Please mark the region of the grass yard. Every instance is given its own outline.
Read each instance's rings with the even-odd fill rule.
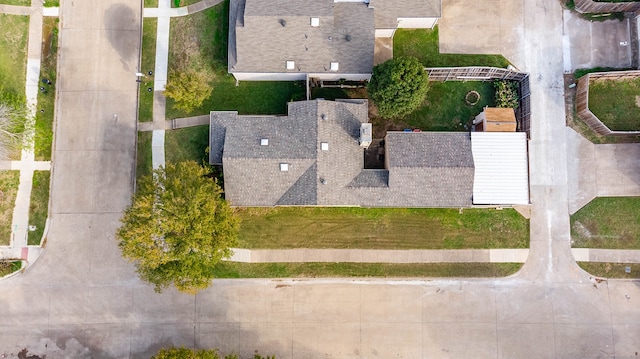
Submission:
[[[29,225],[36,225],[36,231],[28,231],[28,245],[40,245],[44,232],[47,216],[48,218],[48,207],[50,188],[50,171],[35,171],[33,178],[33,186],[30,200],[29,219]]]
[[[153,89],[154,83],[155,59],[157,30],[157,18],[143,18],[141,61],[141,70],[146,76],[141,78],[142,81],[139,86],[139,102],[138,106],[139,112],[138,121],[144,122],[153,120],[153,105],[154,91],[149,92],[148,87]],[[147,75],[150,71],[154,75]]]
[[[22,266],[22,262],[20,261],[0,261],[0,278],[4,276],[20,270]]]
[[[12,231],[11,225],[13,212],[15,204],[15,200],[19,183],[19,171],[0,171],[0,245],[9,245]]]
[[[585,262],[578,262],[578,265],[584,270],[593,275],[598,277],[609,278],[640,279],[640,264],[616,263]],[[626,274],[625,267],[631,267],[631,272]]]
[[[31,1],[29,0],[0,0],[0,4],[12,5],[23,6],[29,6],[31,5]]]
[[[158,7],[158,0],[144,0],[144,7]]]
[[[58,0],[44,0],[43,6],[46,7],[59,7],[60,5],[60,1]]]
[[[417,58],[426,67],[451,67],[474,66],[487,66],[505,68],[510,64],[502,55],[481,55],[459,54],[441,54],[439,51],[439,30],[437,26],[433,29],[418,29],[412,30],[402,29],[398,29],[395,33],[393,40],[393,50],[394,56],[412,56]]]
[[[393,264],[371,263],[250,263],[220,262],[215,269],[215,278],[304,278],[327,277],[504,277],[515,273],[521,268],[522,264],[516,263],[445,263],[423,264]]]
[[[589,88],[589,109],[608,127],[612,130],[625,131],[636,131],[640,130],[640,78],[636,79],[624,80],[615,81],[607,80],[591,81]]]
[[[138,134],[137,155],[136,170],[136,178],[146,175],[150,175],[152,171],[152,151],[151,147],[152,141],[152,131],[143,132],[139,131]]]
[[[208,156],[205,149],[209,146],[209,125],[204,125],[181,129],[166,131],[165,136],[166,162],[176,163],[191,160],[201,163],[204,159],[208,164]]]
[[[177,118],[205,114],[212,110],[236,110],[241,114],[286,114],[286,102],[293,100],[304,100],[305,93],[304,84],[300,82],[241,82],[238,87],[234,78],[227,73],[227,43],[229,2],[226,1],[210,9],[185,17],[172,18],[171,25],[169,56],[169,68],[178,69],[190,69],[198,71],[205,71],[212,80],[213,91],[200,107],[188,113],[175,108],[172,99],[167,100],[167,118]]]
[[[573,243],[573,247],[584,248],[629,249],[640,249],[640,197],[601,197],[593,200],[571,217],[571,231]]]
[[[24,94],[25,90],[26,75],[26,64],[27,44],[29,20],[29,16],[24,16],[0,14],[0,28],[5,30],[0,33],[0,86],[4,91],[19,95]]]
[[[330,248],[395,249],[528,248],[529,223],[514,210],[466,209],[460,213],[458,209],[425,209],[334,207],[279,207],[275,208],[237,208],[241,221],[239,236],[239,248]]]
[[[483,82],[473,81],[467,82],[450,81],[446,82],[430,82],[429,88],[424,104],[414,112],[404,117],[402,120],[408,127],[415,128],[419,128],[425,131],[465,131],[470,127],[475,116],[482,112],[484,106],[494,106],[494,90],[492,82]],[[473,90],[477,91],[481,96],[480,100],[477,104],[472,106],[465,103],[465,97],[468,92]]]
[[[41,161],[47,161],[51,159],[53,135],[53,124],[55,109],[55,89],[57,77],[57,66],[58,32],[58,18],[48,17],[43,17],[43,36],[42,53],[40,75],[40,79],[47,79],[53,83],[51,85],[42,83],[40,85],[46,88],[46,93],[38,92],[38,111],[36,112],[35,127],[35,159]]]
[[[194,4],[203,0],[171,0],[171,3],[172,7],[183,7]]]

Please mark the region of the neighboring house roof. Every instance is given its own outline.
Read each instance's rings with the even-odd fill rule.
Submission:
[[[488,132],[515,132],[517,127],[515,112],[513,108],[497,108],[487,107],[484,110],[486,121],[483,131]]]
[[[373,65],[374,41],[374,11],[362,2],[339,2],[335,3],[331,0],[298,0],[294,1],[278,0],[232,0],[230,8],[229,72],[268,73],[329,73],[362,74],[371,73]],[[319,23],[317,27],[311,26],[311,17],[318,18]],[[338,70],[331,70],[331,62],[338,63]],[[287,61],[294,61],[290,69],[287,65]]]
[[[369,4],[375,11],[375,29],[394,29],[397,27],[399,18],[441,18],[441,0],[370,0]]]
[[[473,203],[494,205],[507,204],[529,204],[527,145],[526,132],[471,132],[473,158],[475,163],[475,170],[473,190]]]

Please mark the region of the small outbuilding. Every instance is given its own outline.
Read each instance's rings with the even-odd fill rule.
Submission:
[[[485,107],[483,112],[476,116],[473,122],[476,132],[516,132],[517,129],[517,125],[514,108],[501,108]]]

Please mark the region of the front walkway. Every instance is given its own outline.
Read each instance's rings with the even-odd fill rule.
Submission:
[[[43,16],[57,16],[58,8],[43,8],[43,0],[32,0],[31,6],[22,6],[0,5],[0,13],[15,15],[25,15],[30,16],[29,23],[27,53],[26,85],[25,90],[27,105],[27,121],[25,125],[25,137],[23,141],[21,157],[21,161],[0,161],[0,170],[20,170],[20,180],[15,202],[12,218],[12,233],[9,246],[0,247],[0,259],[21,259],[27,261],[27,265],[35,260],[40,252],[39,246],[28,246],[29,214],[34,171],[39,170],[50,170],[52,164],[48,161],[35,161],[34,150],[35,113],[37,106],[37,98],[40,85],[40,71],[43,24]]]

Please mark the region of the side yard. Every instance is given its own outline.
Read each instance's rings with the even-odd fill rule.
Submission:
[[[577,212],[571,218],[571,231],[573,247],[580,248],[632,249],[640,249],[640,197],[602,197],[595,199]]]
[[[185,112],[175,108],[174,103],[171,99],[167,100],[166,118],[175,118],[206,114],[213,110],[236,110],[242,114],[285,114],[287,101],[304,99],[305,92],[303,83],[289,82],[241,82],[237,85],[235,79],[227,73],[227,43],[229,2],[228,0],[212,8],[189,16],[171,19],[169,58],[169,68],[183,70],[193,70],[203,73],[205,77],[211,79],[212,90],[211,94],[200,107],[190,112]],[[170,73],[169,82],[172,77]]]

